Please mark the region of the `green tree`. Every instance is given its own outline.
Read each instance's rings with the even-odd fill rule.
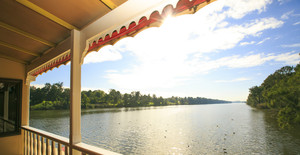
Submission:
[[[47,100],[50,101],[57,101],[61,100],[63,89],[63,83],[61,82],[57,83],[54,83],[52,86],[50,83],[50,88],[47,94]]]
[[[90,100],[87,96],[85,91],[81,92],[81,107],[87,109],[90,103]]]
[[[288,128],[294,124],[300,124],[300,82],[300,65],[298,64],[295,68],[291,66],[286,66],[281,68],[277,70],[272,74],[268,76],[260,86],[256,86],[249,89],[250,91],[247,101],[247,104],[259,108],[270,108],[278,110],[277,119],[279,126],[283,128]]]
[[[247,100],[247,103],[252,106],[256,106],[261,104],[262,102],[262,97],[263,99],[262,95],[263,87],[255,86],[251,88],[250,87],[249,92],[250,92]]]

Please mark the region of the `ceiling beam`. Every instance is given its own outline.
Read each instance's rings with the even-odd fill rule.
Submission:
[[[26,32],[14,27],[0,21],[0,27],[2,27],[6,29],[19,34],[34,40],[44,44],[48,46],[53,47],[55,46],[55,44],[46,40],[43,39],[31,34]]]
[[[5,46],[9,48],[14,49],[27,54],[35,56],[40,56],[37,54],[32,52],[17,46],[10,44],[0,41],[0,45]]]
[[[74,26],[68,23],[54,15],[40,7],[31,2],[27,0],[16,0],[16,1],[32,10],[40,14],[57,23],[61,25],[70,30],[74,29],[78,29],[77,30],[79,29]]]
[[[28,62],[18,59],[15,59],[17,58],[7,56],[0,54],[0,58],[2,58],[12,61],[24,64],[28,64]]]
[[[115,4],[110,0],[99,0],[110,9],[112,10],[116,8],[118,6]]]
[[[26,72],[29,72],[46,63],[52,59],[55,58],[65,52],[69,50],[70,50],[71,44],[71,38],[69,37],[63,41],[57,45],[57,46],[50,49],[45,52],[39,57],[31,61],[29,65],[26,68]]]

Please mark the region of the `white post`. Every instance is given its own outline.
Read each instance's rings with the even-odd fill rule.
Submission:
[[[26,85],[22,88],[26,89],[22,91],[24,92],[23,94],[25,99],[22,106],[22,116],[23,114],[22,119],[21,126],[29,126],[29,113],[30,107],[29,109],[30,102],[29,104],[30,100],[30,85]]]
[[[80,31],[76,30],[72,30],[71,33],[71,83],[70,88],[71,92],[70,97],[71,97],[70,110],[70,140],[71,148],[70,146],[71,151],[69,152],[75,155],[80,154],[80,152],[72,149],[72,145],[76,144],[81,142],[81,66],[80,62],[81,58],[80,43]]]
[[[27,74],[25,81],[26,80],[23,84],[22,95],[22,111],[21,116],[22,114],[21,120],[21,126],[29,126],[29,122],[30,104],[30,82],[35,81],[36,76],[33,76],[28,73]],[[22,144],[22,147],[25,148],[25,153],[25,154],[29,154],[30,147],[29,140],[29,133],[28,131],[26,135],[25,133],[25,129],[22,133],[24,141]],[[28,152],[26,152],[27,149]]]
[[[37,76],[33,76],[28,73],[26,77],[26,81],[24,86],[23,87],[23,94],[21,95],[24,95],[24,99],[22,103],[22,117],[21,126],[29,126],[29,119],[30,103],[30,83],[34,81],[35,81],[36,77]]]

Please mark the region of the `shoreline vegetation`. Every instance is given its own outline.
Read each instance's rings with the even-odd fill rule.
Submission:
[[[253,107],[260,109],[269,109],[277,113],[274,118],[277,120],[279,127],[284,128],[289,128],[300,125],[300,63],[296,67],[288,66],[282,67],[281,69],[277,70],[272,74],[268,76],[260,86],[255,86],[249,89],[249,95],[247,100],[247,104]]]
[[[119,107],[145,107],[156,106],[179,105],[188,105],[205,104],[228,103],[232,103],[229,101],[215,99],[211,99],[200,97],[192,98],[194,97],[175,97],[173,96],[169,98],[157,97],[155,94],[151,95],[150,94],[146,95],[141,94],[139,91],[134,91],[130,93],[121,94],[120,92],[114,89],[110,89],[108,93],[101,90],[87,91],[81,91],[81,105],[82,109],[110,108]],[[43,88],[39,88],[32,86],[30,88],[30,110],[64,110],[69,109],[70,105],[70,88],[64,88],[62,82],[51,84],[47,82]]]

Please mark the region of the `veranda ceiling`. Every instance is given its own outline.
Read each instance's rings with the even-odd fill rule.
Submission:
[[[36,59],[52,48],[56,46],[70,36],[70,30],[75,29],[80,30],[90,23],[100,18],[126,1],[127,0],[0,0],[0,57],[25,64],[29,64]]]

